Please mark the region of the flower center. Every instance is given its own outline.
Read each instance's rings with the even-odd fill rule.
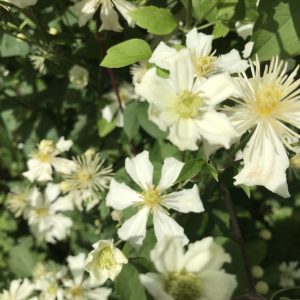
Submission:
[[[102,269],[111,269],[115,267],[116,263],[114,258],[113,255],[111,247],[107,246],[103,248],[100,251],[98,259],[99,268]]]
[[[149,207],[150,209],[156,206],[157,205],[159,205],[162,199],[161,195],[161,191],[157,187],[155,188],[154,186],[150,186],[147,190],[142,192],[141,194],[143,198],[143,205]]]
[[[71,287],[69,291],[72,297],[74,297],[71,299],[78,298],[82,298],[84,295],[84,290],[81,285],[75,285]]]
[[[210,56],[205,56],[195,57],[194,60],[194,65],[195,71],[198,77],[209,75],[213,71],[215,60],[216,62],[216,57],[212,55]]]
[[[275,112],[276,108],[277,109],[278,105],[282,98],[282,90],[280,86],[273,84],[275,85],[267,85],[258,90],[256,94],[256,106],[255,108],[257,113],[262,116],[268,116]]]
[[[201,287],[199,281],[199,279],[192,273],[191,273],[183,271],[177,273],[177,272],[169,274],[169,278],[165,281],[164,288],[168,294],[172,296],[174,300],[197,300],[201,299],[202,294],[201,291]]]
[[[35,208],[35,211],[38,217],[43,218],[47,216],[49,211],[47,207],[39,207]]]
[[[43,140],[39,143],[38,148],[38,150],[35,155],[35,157],[39,160],[43,162],[49,162],[55,150],[55,146],[53,141],[49,140]]]
[[[199,113],[199,109],[202,105],[203,104],[203,100],[199,94],[200,93],[192,93],[191,91],[183,90],[178,96],[177,101],[175,107],[176,112],[183,118],[193,118],[197,117]]]
[[[52,284],[51,282],[47,288],[47,294],[52,295],[56,295],[58,288],[57,284],[54,282]]]
[[[88,171],[84,170],[83,171],[79,171],[77,174],[77,178],[80,183],[84,185],[88,183],[89,182],[91,178],[91,174]]]
[[[294,155],[290,160],[291,166],[296,169],[300,169],[300,155],[298,154]]]

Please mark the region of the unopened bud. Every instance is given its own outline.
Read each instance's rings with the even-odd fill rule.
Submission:
[[[263,275],[264,273],[263,269],[258,265],[256,265],[252,267],[251,270],[252,274],[254,278],[261,278]]]
[[[263,229],[259,232],[259,236],[264,240],[270,240],[272,237],[272,233],[267,229]]]
[[[255,286],[256,292],[259,294],[264,295],[268,293],[269,289],[269,288],[268,284],[264,281],[258,281]]]

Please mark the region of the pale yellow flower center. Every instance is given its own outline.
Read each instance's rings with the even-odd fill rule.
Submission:
[[[172,296],[174,300],[198,300],[202,299],[201,287],[199,280],[195,274],[188,272],[183,271],[179,272],[170,273],[167,279],[164,284],[164,288],[167,293]]]
[[[272,85],[268,85],[264,86],[257,91],[256,94],[256,104],[255,108],[257,113],[262,116],[268,116],[274,113],[277,109],[278,105],[282,98],[282,88],[278,85],[274,84]]]
[[[70,191],[71,189],[71,188],[70,184],[66,181],[62,181],[60,184],[60,187],[63,193],[66,193]]]
[[[194,66],[196,74],[200,77],[209,75],[213,71],[215,60],[216,62],[216,57],[211,55],[209,56],[205,56],[195,57],[193,61],[194,61]]]
[[[70,295],[71,293],[72,299],[81,298],[84,296],[85,292],[83,287],[80,284],[72,286],[69,290]]]
[[[147,190],[146,190],[141,193],[143,200],[143,205],[151,209],[156,206],[160,204],[162,200],[161,192],[159,188],[153,186],[149,186]]]
[[[299,169],[300,169],[300,155],[298,154],[294,155],[290,160],[290,161],[292,168]]]
[[[49,162],[55,150],[55,145],[53,141],[49,140],[42,140],[38,146],[38,150],[35,154],[34,156],[39,160],[43,162]]]
[[[203,100],[199,93],[193,93],[190,91],[184,90],[178,95],[177,100],[175,106],[175,111],[179,114],[181,118],[195,118],[197,117],[199,113],[199,109],[203,104]]]
[[[47,288],[47,294],[52,295],[56,295],[58,289],[57,284],[53,282],[52,284],[51,282]]]
[[[88,171],[84,170],[80,171],[77,174],[77,178],[80,183],[81,184],[83,185],[88,183],[91,179],[92,176],[91,175]]]
[[[35,211],[38,217],[43,218],[47,216],[49,212],[48,208],[46,207],[38,207],[34,209],[36,210]]]
[[[98,264],[100,269],[111,269],[115,267],[116,263],[115,259],[114,258],[112,250],[110,246],[105,246],[100,250],[98,258]]]

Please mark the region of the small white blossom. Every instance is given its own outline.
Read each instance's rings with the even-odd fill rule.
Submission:
[[[35,180],[40,181],[47,181],[52,180],[52,167],[58,172],[65,174],[70,173],[74,167],[74,163],[70,160],[63,158],[57,156],[62,153],[69,150],[73,143],[71,140],[66,140],[62,136],[56,144],[51,140],[43,140],[39,143],[37,152],[36,150],[32,155],[32,158],[28,160],[27,165],[29,170],[22,174],[32,182]]]
[[[194,300],[198,299],[213,300],[230,300],[233,292],[237,285],[235,276],[226,273],[222,268],[223,264],[231,261],[230,256],[224,252],[223,248],[215,243],[211,237],[208,237],[189,245],[188,249],[185,253],[180,238],[176,237],[169,237],[158,242],[150,254],[151,259],[159,273],[149,273],[140,275],[140,279],[142,283],[153,297],[158,300]]]
[[[2,1],[7,2],[7,3],[12,4],[22,9],[22,8],[26,8],[24,7],[35,5],[37,2],[37,0],[4,0]]]
[[[295,262],[287,262],[289,263],[284,262],[280,264],[279,269],[281,273],[280,276],[280,280],[279,285],[284,288],[285,287],[290,287],[295,286],[295,280],[299,280],[300,278],[300,272],[299,263],[294,261]]]
[[[127,1],[123,0],[82,0],[76,4],[75,3],[74,10],[75,14],[79,17],[79,26],[81,27],[85,25],[93,16],[99,7],[101,6],[100,12],[100,16],[102,24],[99,30],[100,31],[104,30],[121,31],[122,28],[119,22],[119,18],[117,13],[115,9],[116,8],[126,20],[129,25],[132,26],[134,25],[133,19],[129,16],[129,12],[134,10],[136,7],[131,3]]]
[[[93,245],[94,250],[90,252],[87,258],[85,267],[86,271],[90,274],[91,278],[95,283],[102,284],[108,279],[114,280],[121,271],[123,266],[123,264],[127,264],[128,260],[122,252],[122,251],[117,248],[113,246],[113,240],[101,240]]]
[[[235,185],[244,184],[249,186],[260,185],[283,197],[289,197],[288,187],[286,180],[286,170],[289,165],[289,160],[284,146],[293,151],[298,151],[290,143],[290,141],[297,141],[300,137],[294,128],[300,128],[300,80],[294,80],[298,70],[298,66],[290,75],[287,75],[287,65],[275,57],[265,69],[261,76],[260,65],[258,58],[255,64],[251,63],[252,78],[247,78],[246,73],[242,73],[236,81],[237,91],[236,99],[237,105],[227,109],[231,116],[230,118],[239,134],[241,135],[253,128],[253,132],[249,141],[243,151],[243,168],[235,178]],[[292,125],[291,129],[288,125]]]
[[[71,173],[63,175],[63,181],[61,185],[63,192],[67,192],[67,195],[63,198],[71,203],[74,203],[77,208],[81,210],[83,209],[83,203],[88,211],[95,206],[101,199],[100,191],[101,192],[108,188],[111,179],[112,173],[112,166],[110,165],[106,167],[103,166],[105,160],[101,158],[100,153],[90,154],[86,153],[73,159],[75,166]]]
[[[22,280],[20,279],[13,280],[10,284],[9,290],[4,290],[0,295],[0,300],[28,300],[32,293],[34,289],[34,285],[27,279],[26,278]]]
[[[29,56],[30,61],[31,61],[34,68],[36,70],[40,73],[42,74],[46,74],[46,67],[45,65],[46,57],[42,55],[40,55],[33,54]]]
[[[69,74],[69,79],[72,85],[75,89],[82,89],[87,86],[89,78],[89,74],[88,70],[80,66],[76,65],[75,65],[70,69]]]
[[[54,243],[58,240],[63,240],[68,234],[72,225],[72,220],[60,212],[72,209],[71,203],[66,202],[64,198],[58,198],[60,191],[59,185],[57,184],[48,183],[44,195],[36,188],[34,188],[30,198],[30,206],[28,209],[28,223],[32,228],[35,234],[50,243]]]
[[[135,191],[123,183],[119,183],[113,179],[111,182],[110,189],[106,199],[107,205],[119,210],[123,210],[128,207],[133,206],[138,207],[138,212],[126,221],[118,231],[119,237],[123,240],[128,240],[134,245],[138,246],[142,244],[146,234],[146,225],[149,214],[152,213],[153,217],[154,230],[158,240],[164,239],[165,235],[177,235],[183,237],[184,244],[188,242],[187,238],[182,227],[175,222],[169,215],[167,210],[172,209],[183,213],[194,212],[202,212],[204,210],[197,186],[195,185],[190,189],[184,189],[180,191],[167,194],[166,190],[174,184],[182,169],[184,164],[172,157],[166,158],[162,168],[160,181],[157,186],[153,186],[153,166],[149,159],[149,152],[144,151],[131,159],[127,158],[125,162],[125,168],[130,177],[138,184],[141,189],[140,193]]]
[[[232,140],[238,136],[238,134],[226,115],[216,110],[216,106],[234,93],[234,87],[228,74],[217,74],[201,80],[195,79],[192,61],[189,53],[187,49],[183,49],[174,55],[170,67],[170,74],[169,78],[162,78],[156,74],[156,69],[152,68],[146,72],[138,88],[138,93],[142,96],[150,103],[148,112],[149,118],[152,121],[163,131],[169,130],[168,139],[181,150],[198,150],[197,142],[201,139],[205,139],[210,145],[221,145],[228,149]]]

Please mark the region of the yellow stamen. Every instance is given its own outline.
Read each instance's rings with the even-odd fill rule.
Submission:
[[[150,186],[147,190],[142,192],[141,194],[143,198],[143,205],[150,208],[150,209],[161,203],[162,199],[161,194],[161,190],[160,192],[159,188],[155,188],[154,186]]]
[[[193,63],[194,61],[194,66],[196,73],[199,77],[209,75],[213,71],[215,60],[216,62],[216,57],[214,56],[202,56],[198,57],[194,56]]]
[[[203,100],[199,94],[200,93],[193,93],[190,91],[184,90],[179,94],[175,107],[176,112],[183,118],[193,118],[197,117],[199,113],[199,109],[203,104]]]

